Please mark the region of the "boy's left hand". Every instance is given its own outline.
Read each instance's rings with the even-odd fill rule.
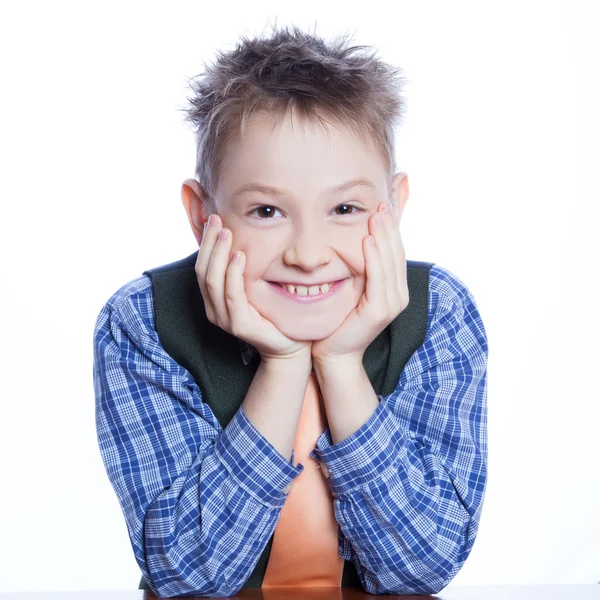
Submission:
[[[374,339],[408,306],[409,296],[407,280],[405,252],[392,206],[387,200],[379,204],[377,212],[370,217],[369,230],[375,240],[376,245],[372,246],[368,245],[369,235],[363,239],[363,251],[365,258],[366,287],[358,305],[346,318],[340,327],[328,337],[312,343],[312,360],[322,364],[328,361],[351,356],[362,359],[363,354]],[[374,222],[379,214],[384,218],[381,227]]]

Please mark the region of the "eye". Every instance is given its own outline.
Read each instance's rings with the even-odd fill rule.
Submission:
[[[260,211],[264,209],[268,209],[269,217],[272,217],[274,211],[278,210],[274,207],[269,205],[262,205],[252,210],[247,215],[251,215],[257,211]],[[266,219],[261,219],[264,220]]]
[[[336,210],[341,208],[356,209],[354,212],[346,212],[342,214],[354,214],[357,212],[365,212],[366,209],[350,204],[344,203],[335,208],[337,209]]]
[[[263,211],[263,209],[269,209],[262,214],[267,214],[270,216],[266,218],[259,217],[259,220],[269,220],[269,217],[273,217],[273,211],[278,211],[274,206],[268,205],[261,205],[246,214],[251,215],[259,211]],[[357,212],[365,212],[367,209],[351,204],[345,203],[338,206],[334,211],[342,208],[349,209],[355,209],[355,212],[345,212],[342,214],[347,214],[351,215]]]

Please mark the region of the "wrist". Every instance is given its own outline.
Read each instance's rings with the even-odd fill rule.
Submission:
[[[308,370],[312,369],[312,356],[309,347],[308,351],[304,350],[296,352],[290,355],[277,355],[265,356],[261,355],[261,362],[270,367],[283,370],[286,369],[308,369]]]
[[[312,359],[315,370],[325,371],[334,369],[338,371],[349,367],[355,367],[358,365],[363,366],[363,354],[349,354],[347,355],[333,356],[323,357],[313,356]]]

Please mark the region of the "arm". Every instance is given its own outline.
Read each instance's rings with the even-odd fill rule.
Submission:
[[[335,445],[347,438],[357,431],[371,418],[378,406],[380,401],[363,366],[362,358],[353,357],[342,357],[323,363],[315,361],[315,372],[324,401],[331,441]]]
[[[139,278],[120,289],[102,309],[97,321],[94,336],[94,384],[96,399],[96,424],[101,455],[110,481],[116,493],[125,518],[136,561],[153,592],[159,597],[186,595],[223,597],[235,594],[248,578],[273,532],[285,501],[283,491],[303,469],[284,458],[250,422],[241,407],[224,430],[202,399],[199,389],[190,374],[164,351],[153,328],[153,302],[149,278]],[[267,378],[257,392],[269,396],[269,383]]]
[[[301,411],[312,367],[312,358],[310,352],[293,359],[262,359],[242,405],[244,413],[262,435],[269,440],[282,456],[291,456]]]
[[[440,271],[431,281],[430,322],[425,342],[405,365],[395,391],[388,397],[379,396],[379,403],[366,422],[359,416],[349,430],[348,406],[354,402],[369,406],[374,392],[362,365],[344,363],[343,378],[333,364],[317,366],[330,426],[319,439],[315,453],[329,468],[335,511],[343,536],[340,555],[353,560],[365,589],[368,593],[424,594],[439,593],[459,571],[472,549],[478,528],[487,477],[487,411],[486,402],[487,340],[484,327],[472,297],[466,288],[457,288],[457,281]],[[335,429],[349,436],[334,443],[331,433]]]

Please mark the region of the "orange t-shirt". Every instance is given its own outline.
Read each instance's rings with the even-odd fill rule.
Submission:
[[[332,492],[318,462],[308,455],[316,446],[317,440],[327,426],[326,415],[314,369],[309,378],[294,443],[295,459],[303,465],[304,469],[294,480],[276,526],[269,558],[261,588],[278,587],[340,587],[344,563],[338,552],[338,524],[335,518]]]

